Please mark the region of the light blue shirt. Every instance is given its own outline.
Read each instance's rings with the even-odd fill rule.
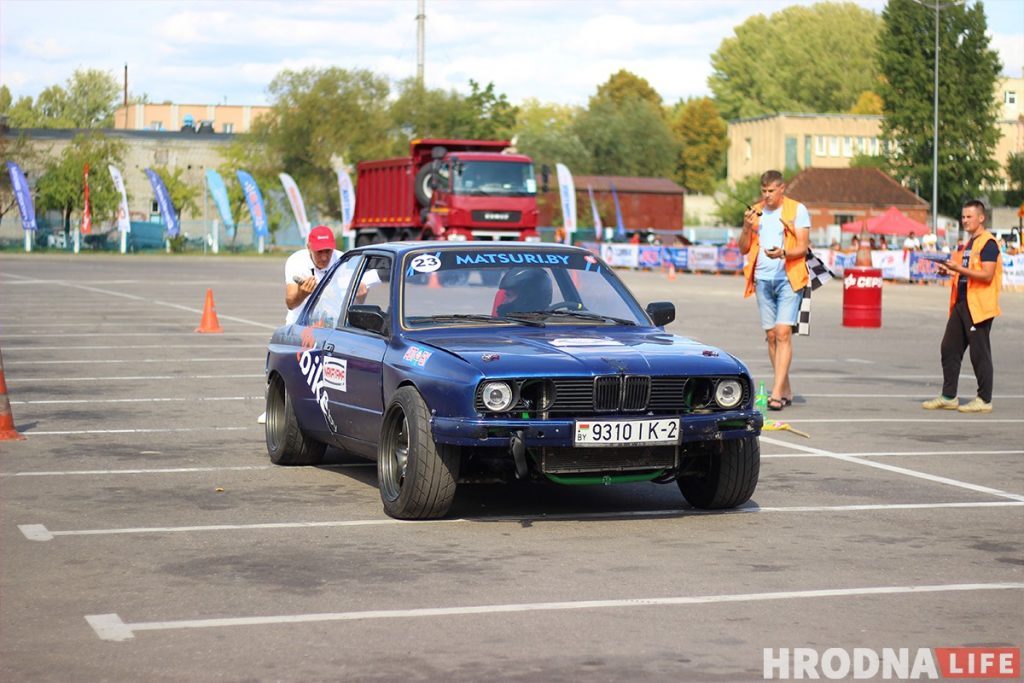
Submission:
[[[759,228],[759,235],[760,251],[757,256],[755,271],[755,280],[782,280],[786,279],[784,267],[785,259],[772,259],[765,256],[764,251],[769,250],[775,247],[784,248],[784,230],[781,219],[782,213],[781,205],[778,209],[772,210],[762,209],[763,213],[760,219]],[[802,203],[798,203],[794,225],[797,230],[810,228],[811,223],[808,211]]]

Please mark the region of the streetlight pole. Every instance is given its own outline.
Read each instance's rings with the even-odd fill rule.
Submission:
[[[937,236],[938,176],[938,129],[939,121],[938,116],[939,106],[939,18],[940,4],[939,0],[935,0],[935,38],[933,112],[933,171],[932,210],[932,234]]]

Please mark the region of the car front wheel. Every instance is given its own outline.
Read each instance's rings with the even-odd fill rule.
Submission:
[[[321,463],[326,449],[325,444],[305,436],[299,427],[292,400],[285,387],[284,382],[280,375],[275,375],[269,384],[267,392],[265,436],[268,453],[272,462],[279,465],[317,465]]]
[[[692,506],[705,509],[720,509],[736,507],[748,501],[753,494],[758,481],[760,457],[759,441],[756,436],[739,439],[702,443],[696,456],[699,465],[697,473],[679,478],[677,483],[682,494]]]
[[[403,387],[397,391],[386,413],[378,448],[378,482],[385,513],[399,519],[424,519],[443,517],[448,511],[454,498],[459,471],[460,454],[457,447],[435,443],[430,432],[429,413],[426,405],[416,389],[412,387]]]

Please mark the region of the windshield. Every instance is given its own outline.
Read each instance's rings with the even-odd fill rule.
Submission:
[[[477,326],[506,325],[529,326],[576,325],[596,326],[649,324],[638,303],[605,264],[589,253],[566,249],[478,247],[455,250],[424,250],[407,254],[403,263],[402,326],[408,329],[454,325]]]
[[[460,160],[454,163],[454,182],[453,189],[456,194],[490,196],[520,196],[536,194],[536,181],[533,165],[529,163],[494,161],[464,161]]]

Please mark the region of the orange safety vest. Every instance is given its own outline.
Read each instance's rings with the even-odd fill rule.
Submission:
[[[759,231],[760,217],[755,215],[749,248],[747,252],[748,258],[744,268],[746,283],[744,297],[750,297],[756,290],[755,279],[756,261],[760,254],[759,239]],[[784,229],[784,243],[783,247],[787,253],[795,250],[797,246],[797,238],[793,225],[796,218],[798,202],[788,197],[784,197],[781,209],[781,218]],[[800,291],[807,286],[809,279],[805,256],[791,257],[787,256],[784,266],[788,279],[794,292]],[[753,208],[761,210],[764,202],[758,202]]]
[[[990,282],[984,283],[971,278],[967,278],[967,304],[972,320],[975,324],[1000,315],[1001,311],[998,301],[998,296],[1001,288],[1002,272],[1002,259],[1001,254],[996,262],[995,274]],[[983,230],[975,237],[967,266],[969,270],[982,270],[981,253],[985,245],[995,238],[988,231]],[[950,315],[956,303],[960,273],[953,273],[951,284],[951,295],[949,309]],[[962,251],[957,251],[952,255],[951,260],[958,263],[962,263]]]

